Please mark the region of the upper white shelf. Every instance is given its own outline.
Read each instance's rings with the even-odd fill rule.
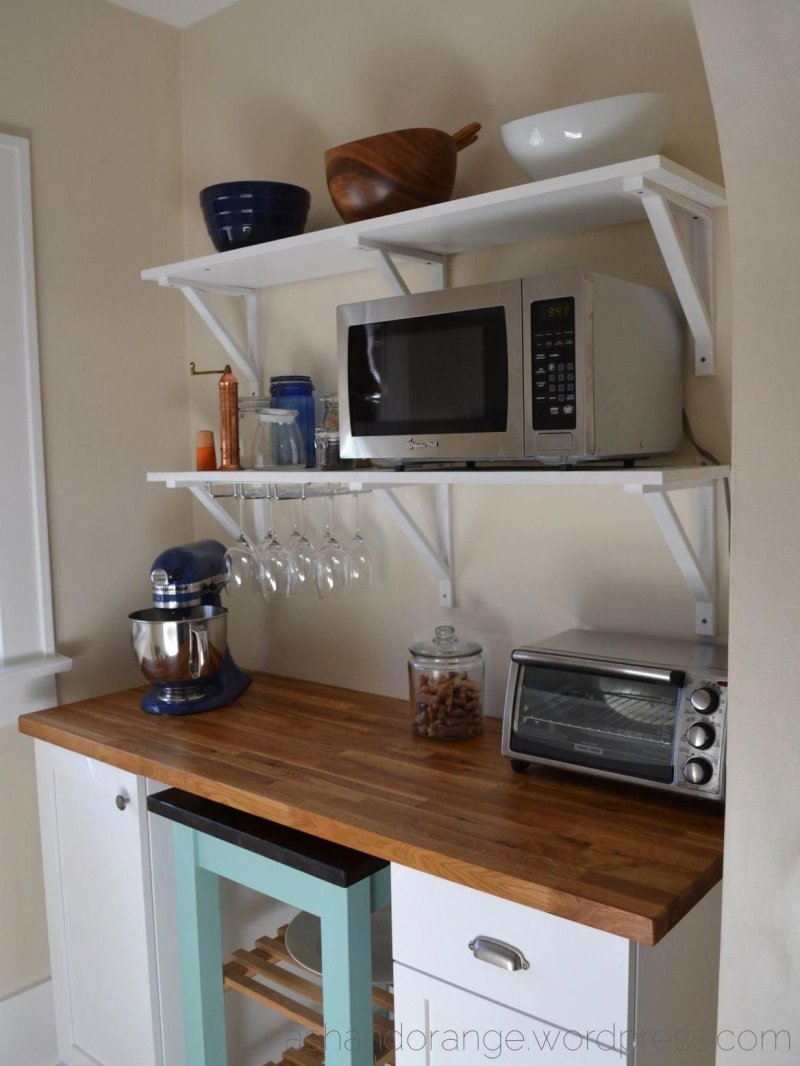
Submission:
[[[731,472],[728,466],[661,467],[548,469],[447,469],[400,471],[375,469],[323,471],[315,470],[211,472],[149,472],[146,480],[174,487],[204,486],[208,485],[231,486],[243,483],[280,484],[347,484],[353,487],[392,487],[447,484],[452,485],[602,486],[609,485],[636,488],[676,489],[683,487],[690,488],[728,477]]]
[[[359,238],[407,249],[446,255],[488,247],[519,243],[549,236],[642,220],[647,217],[643,200],[631,188],[637,179],[657,185],[669,192],[709,209],[725,206],[725,189],[660,156],[650,157],[481,194],[362,222],[345,225],[142,271],[142,278],[166,285],[182,284],[211,289],[254,289],[366,269],[369,264],[357,243]]]

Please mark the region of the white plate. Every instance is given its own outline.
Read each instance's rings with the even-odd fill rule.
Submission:
[[[320,920],[317,916],[309,912],[300,912],[288,925],[285,936],[285,946],[296,962],[317,975],[322,975]],[[371,922],[373,983],[381,985],[392,984],[392,978],[391,908],[385,907],[373,914]]]

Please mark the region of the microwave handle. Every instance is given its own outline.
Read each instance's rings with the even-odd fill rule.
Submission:
[[[592,661],[566,656],[554,656],[525,649],[517,649],[512,652],[512,661],[523,666],[542,666],[552,669],[623,678],[638,679],[683,687],[686,679],[684,671],[674,670],[662,670],[651,668],[619,665],[600,661]]]

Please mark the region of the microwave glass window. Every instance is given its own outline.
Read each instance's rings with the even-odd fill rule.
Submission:
[[[682,688],[670,682],[608,676],[601,673],[525,666],[521,678],[521,691],[511,744],[518,751],[564,762],[624,773],[656,781],[671,782],[673,778],[673,743]]]
[[[350,326],[348,342],[348,378],[351,430],[354,436],[499,432],[506,431],[508,382],[506,310],[501,306]]]
[[[532,351],[532,429],[539,431],[576,429],[575,297],[564,298],[533,301],[530,306]]]

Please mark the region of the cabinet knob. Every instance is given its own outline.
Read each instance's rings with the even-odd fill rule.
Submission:
[[[117,794],[115,801],[116,806],[120,811],[124,811],[126,807],[130,802],[130,798],[122,794]]]
[[[529,969],[529,964],[520,950],[511,945],[491,937],[478,936],[469,942],[468,947],[477,959],[510,971]]]

